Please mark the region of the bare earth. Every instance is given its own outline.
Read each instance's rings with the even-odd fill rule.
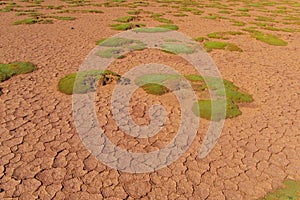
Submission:
[[[187,152],[175,162],[167,167],[152,173],[138,174],[123,173],[105,166],[89,153],[82,143],[76,131],[72,116],[72,97],[59,92],[57,88],[58,81],[67,74],[76,72],[84,59],[95,46],[97,40],[109,37],[119,32],[109,28],[116,18],[127,14],[132,8],[124,7],[89,6],[70,7],[62,9],[99,9],[105,13],[65,13],[56,15],[77,17],[74,21],[54,20],[54,24],[12,25],[15,21],[25,18],[24,16],[16,16],[16,12],[0,12],[0,63],[7,63],[15,61],[28,61],[36,64],[39,69],[31,73],[14,77],[7,81],[0,83],[4,93],[0,98],[0,199],[163,199],[259,199],[280,186],[285,179],[300,180],[300,56],[300,32],[290,32],[261,30],[265,33],[271,33],[288,42],[288,46],[273,46],[251,38],[250,33],[230,37],[229,41],[239,46],[244,52],[233,52],[226,50],[213,50],[210,54],[217,65],[223,78],[232,81],[238,86],[253,95],[254,103],[239,106],[243,114],[237,118],[227,119],[221,136],[211,153],[205,159],[199,159],[197,155],[205,134],[208,121],[200,120],[201,125],[195,140]],[[170,111],[165,129],[156,136],[148,140],[137,139],[127,136],[117,129],[109,110],[110,85],[97,91],[98,118],[113,143],[133,151],[152,151],[163,147],[175,134],[180,122],[178,103],[170,93],[164,98],[147,95],[140,89],[132,98],[132,114],[138,124],[148,124],[147,111],[152,103],[159,102],[166,106],[166,110]],[[146,11],[167,13],[162,17],[172,20],[179,27],[179,31],[193,38],[219,31],[241,31],[245,27],[254,26],[251,22],[258,16],[270,16],[271,14],[253,7],[248,16],[240,17],[218,13],[219,9],[211,7],[199,8],[205,12],[201,15],[194,15],[190,13],[184,17],[172,16],[178,8],[160,7],[160,3],[149,1],[150,5],[139,7]],[[155,51],[132,52],[128,57],[117,61],[108,68],[121,74],[138,64],[157,61],[173,67],[183,73],[194,73],[193,69],[185,61],[174,55]],[[34,9],[45,14],[58,11],[45,8],[24,7],[33,3],[15,1],[20,7],[15,9]],[[140,21],[150,27],[162,24],[150,18],[148,13],[142,11]],[[215,13],[230,18],[214,20],[202,18],[210,13]],[[65,2],[51,0],[40,3],[42,5],[69,5]],[[248,23],[243,27],[233,26],[231,19]],[[234,1],[235,5],[228,6],[238,14],[237,9],[245,5]],[[284,6],[295,11],[289,15],[299,16],[299,7]],[[284,27],[300,28],[299,24],[278,25]],[[279,21],[284,17],[278,13],[274,18]],[[234,2],[221,1],[221,3],[229,5]],[[265,6],[269,11],[277,6]],[[93,3],[104,3],[104,1],[93,1]],[[204,0],[203,5],[212,3]]]

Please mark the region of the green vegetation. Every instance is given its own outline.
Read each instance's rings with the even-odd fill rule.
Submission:
[[[129,30],[134,28],[146,26],[144,24],[132,23],[123,23],[121,24],[113,24],[112,27],[113,30]]]
[[[35,23],[44,24],[48,24],[53,23],[52,20],[46,19],[29,18],[28,18],[20,20],[14,22],[14,25],[27,24],[37,24]]]
[[[129,22],[134,20],[136,18],[133,16],[122,16],[124,17],[120,17],[116,19],[115,20],[115,21],[123,23]]]
[[[214,49],[225,49],[225,48],[229,50],[230,51],[237,51],[241,52],[243,50],[241,49],[236,45],[232,43],[223,42],[215,41],[206,41],[204,44],[205,49],[209,52],[213,50]]]
[[[7,80],[13,76],[21,74],[24,74],[29,73],[35,70],[36,69],[35,65],[29,62],[12,62],[14,63],[4,64],[0,64],[0,82]]]
[[[300,182],[298,181],[291,180],[287,180],[283,182],[284,186],[285,187],[276,190],[268,194],[260,200],[299,200],[300,198]]]
[[[193,48],[195,47],[184,45],[186,44],[170,43],[165,43],[160,46],[164,51],[175,54],[189,54],[193,53],[195,49]]]
[[[65,16],[48,16],[49,18],[53,18],[59,20],[70,20],[68,21],[72,20],[75,20],[76,18],[75,17]]]
[[[166,24],[164,25],[160,25],[157,27],[161,28],[165,28],[171,30],[178,30],[178,26],[173,24]]]
[[[164,32],[171,31],[170,29],[159,27],[154,27],[150,28],[138,28],[133,30],[136,32],[144,32],[149,33]]]
[[[131,10],[127,12],[128,14],[132,15],[136,15],[140,14],[141,10]]]
[[[123,51],[122,48],[108,48],[110,49],[101,50],[103,51],[99,51],[95,54],[103,58],[112,58],[110,57],[118,58]]]
[[[202,42],[206,40],[209,40],[205,37],[198,37],[193,39],[196,41],[201,42]]]
[[[158,21],[163,23],[172,24],[173,22],[174,21],[164,18],[158,17],[154,17],[154,19]]]
[[[180,89],[180,81],[185,78],[190,81],[192,87],[199,99],[197,103],[193,105],[192,110],[196,115],[209,120],[220,120],[224,115],[228,118],[235,117],[242,114],[238,107],[237,103],[248,102],[252,102],[253,100],[252,96],[248,94],[241,92],[238,87],[233,84],[232,82],[214,77],[207,77],[203,78],[202,76],[191,74],[184,76],[172,74],[148,74],[137,78],[134,82],[149,94],[158,95],[162,95],[170,92],[174,90]],[[214,100],[207,99],[208,89],[213,90],[219,97],[218,99]],[[226,116],[224,112],[223,114],[225,104],[226,106]],[[212,105],[214,109],[214,114],[212,117]],[[222,89],[223,84],[225,89],[225,94]]]
[[[120,77],[121,76],[117,74],[108,70],[101,71],[99,70],[88,70],[90,71],[85,71],[74,73],[67,75],[61,79],[60,80],[58,84],[58,88],[61,92],[69,95],[74,94],[81,94],[96,90],[95,89],[95,87],[96,83],[100,80],[101,81],[100,85],[105,85],[114,80],[118,81]]]
[[[257,40],[264,42],[271,45],[278,46],[286,46],[287,44],[287,42],[274,35],[270,34],[265,34],[256,30],[249,28],[248,29],[244,29],[242,30],[247,31],[251,33],[251,36]]]
[[[142,50],[146,48],[146,45],[142,42],[138,40],[127,39],[127,38],[116,37],[114,38],[102,39],[97,42],[98,45],[106,47],[112,47],[102,50],[99,51],[95,54],[97,55],[104,58],[112,58],[110,57],[119,58],[124,58],[120,54],[124,52],[125,49],[132,51]],[[122,47],[124,48],[119,48]]]

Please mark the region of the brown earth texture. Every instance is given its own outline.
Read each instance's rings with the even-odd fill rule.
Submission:
[[[258,1],[212,0],[140,0],[0,0],[0,63],[9,63],[19,61],[35,63],[37,69],[31,73],[16,76],[0,83],[3,93],[0,97],[0,199],[89,199],[196,199],[219,200],[260,199],[282,187],[285,180],[300,181],[300,5],[299,1],[289,0]],[[95,48],[99,39],[111,37],[123,30],[115,30],[114,24],[127,24],[115,20],[125,16],[132,16],[130,28],[138,24],[152,27],[169,24],[178,25],[178,31],[192,38],[198,38],[199,45],[208,50],[223,77],[253,96],[254,102],[239,105],[242,114],[234,118],[226,119],[221,135],[212,151],[203,160],[197,156],[210,121],[202,119],[196,137],[186,152],[177,160],[164,168],[147,173],[129,173],[109,167],[98,160],[83,144],[77,132],[72,114],[72,95],[66,95],[58,90],[58,81],[68,74],[76,72],[90,51]],[[95,102],[97,116],[108,137],[117,146],[135,152],[150,152],[164,147],[175,136],[180,123],[179,103],[171,92],[162,96],[149,95],[139,88],[133,95],[130,102],[132,117],[137,124],[144,125],[149,122],[149,110],[152,104],[163,104],[167,113],[165,127],[156,135],[148,139],[134,138],[119,130],[112,117],[110,100],[113,84],[97,88]],[[107,68],[122,75],[135,66],[145,63],[156,62],[170,66],[183,74],[195,74],[195,69],[183,59],[176,55],[156,50],[146,50],[130,52],[125,58],[118,59]],[[239,48],[208,49],[208,42],[216,41],[234,44]],[[299,190],[290,199],[300,199]]]

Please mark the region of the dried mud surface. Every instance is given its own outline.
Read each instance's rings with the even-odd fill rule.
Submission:
[[[109,37],[117,33],[109,27],[117,17],[124,16],[132,8],[124,7],[103,7],[96,7],[105,13],[65,13],[77,19],[73,21],[56,21],[52,24],[12,25],[16,20],[23,19],[14,12],[0,12],[0,58],[1,64],[16,61],[29,61],[35,63],[39,69],[31,73],[14,77],[0,84],[3,90],[0,100],[0,199],[215,199],[258,199],[280,186],[286,178],[300,180],[300,80],[300,60],[299,55],[300,33],[279,31],[274,33],[289,43],[287,46],[277,47],[258,41],[246,34],[231,38],[227,41],[237,44],[244,52],[232,52],[225,50],[213,50],[210,54],[217,65],[224,79],[229,79],[252,95],[255,102],[241,106],[242,115],[236,118],[226,120],[222,134],[212,152],[204,159],[196,158],[209,121],[202,120],[197,136],[188,151],[174,163],[167,167],[152,173],[142,174],[123,173],[102,164],[84,147],[76,131],[72,116],[72,97],[61,93],[56,89],[59,79],[70,73],[75,72],[86,56],[95,46],[96,40]],[[117,145],[135,151],[152,151],[163,147],[174,136],[179,125],[179,114],[178,103],[170,93],[164,98],[147,95],[141,90],[137,91],[132,99],[132,115],[136,122],[142,124],[148,124],[147,113],[151,103],[161,102],[169,113],[166,127],[156,136],[148,140],[137,140],[124,134],[118,130],[110,115],[109,104],[110,85],[97,89],[97,103],[98,117],[109,138]],[[233,26],[231,21],[223,19],[212,20],[188,13],[186,17],[175,17],[169,13],[164,16],[179,26],[179,31],[194,38],[218,31],[240,30],[245,27]],[[142,52],[132,53],[124,59],[118,60],[108,68],[121,74],[140,63],[158,61],[171,66],[183,73],[194,73],[193,68],[177,56],[165,53],[146,50]],[[159,6],[157,2],[152,1],[142,9],[153,12],[176,11],[176,8]],[[155,26],[161,24],[148,17],[142,13],[140,21],[148,26]],[[65,2],[51,0],[40,3],[42,5],[69,5]],[[268,14],[253,7],[250,15],[259,16]],[[219,11],[215,8],[205,7],[202,16]],[[248,22],[253,21],[251,17],[231,17],[231,19]],[[15,1],[18,5],[25,6],[32,3]],[[39,12],[47,13],[54,11],[42,8]],[[243,5],[230,6],[236,10]],[[295,15],[299,13],[299,7],[295,7]],[[299,24],[285,26],[299,28]],[[83,8],[96,9],[91,5]],[[220,1],[226,5],[230,2]],[[280,15],[274,18],[281,19]]]

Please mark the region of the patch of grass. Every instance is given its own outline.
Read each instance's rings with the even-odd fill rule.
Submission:
[[[173,21],[165,18],[159,17],[154,17],[155,20],[160,22],[163,23],[172,24],[173,22]]]
[[[223,42],[215,41],[206,41],[204,44],[205,49],[209,52],[213,50],[214,49],[225,49],[225,48],[230,51],[237,51],[242,52],[242,49],[241,49],[236,45],[232,43]]]
[[[150,33],[165,32],[172,31],[171,29],[162,27],[153,27],[149,28],[137,28],[132,31],[137,32],[141,32]]]
[[[100,71],[102,70],[88,70],[90,71],[86,71],[69,74],[64,77],[60,80],[58,84],[58,88],[61,92],[69,95],[74,94],[83,94],[95,90],[95,85],[100,79],[101,81],[100,85],[104,85],[112,79],[119,80],[120,76],[120,75],[117,74],[108,70]]]
[[[20,20],[14,22],[14,25],[26,24],[30,25],[31,24],[37,24],[35,23],[44,24],[48,24],[53,23],[52,20],[46,19],[29,18],[28,18]]]
[[[227,34],[223,32],[212,32],[214,33],[209,33],[207,36],[210,38],[221,39],[225,39],[226,40],[230,38],[224,36]]]
[[[249,9],[247,8],[239,8],[238,11],[245,12],[249,12]]]
[[[272,18],[263,16],[259,16],[254,20],[259,21],[270,22],[274,22],[276,21]]]
[[[58,19],[56,20],[61,20],[72,21],[76,19],[75,17],[65,16],[48,16],[49,18]]]
[[[196,103],[193,106],[192,110],[194,114],[208,120],[217,121],[222,120],[225,114],[225,118],[231,118],[236,117],[242,114],[242,112],[240,111],[238,106],[232,101],[227,99],[227,101],[224,99],[219,99],[215,100],[200,100]],[[226,105],[225,112],[227,113],[224,113],[224,105]],[[212,114],[212,108],[214,108],[213,116]]]
[[[210,19],[214,20],[220,18],[218,17],[220,16],[211,14],[209,15],[202,17],[206,19]]]
[[[220,10],[219,13],[226,14],[232,14],[233,12],[234,11],[226,10]]]
[[[128,14],[132,15],[136,15],[140,14],[141,10],[131,10],[127,12]]]
[[[134,20],[136,18],[133,16],[124,16],[120,17],[116,19],[115,20],[115,21],[123,23],[130,22]]]
[[[160,25],[157,27],[164,28],[171,30],[178,30],[178,26],[173,24],[167,24],[165,25]]]
[[[265,34],[261,32],[254,30],[252,30],[251,36],[255,38],[255,39],[266,43],[271,45],[278,46],[286,46],[288,43],[285,41],[274,35],[270,34]],[[246,30],[245,28],[244,30]]]
[[[115,24],[111,25],[113,30],[128,30],[136,28],[145,26],[144,24],[134,23],[123,23],[121,24]]]
[[[161,44],[160,46],[164,51],[169,52],[175,54],[190,54],[194,52],[196,50],[193,47],[185,45],[186,44],[170,43],[163,43],[165,44]]]
[[[29,62],[12,62],[14,63],[4,64],[0,64],[0,82],[7,80],[13,76],[21,74],[24,74],[29,73],[35,70],[37,70],[36,69],[35,65]]]
[[[300,182],[298,181],[291,180],[287,180],[282,184],[284,185],[283,188],[278,189],[266,195],[265,197],[261,198],[261,200],[296,200],[300,199]]]
[[[205,37],[198,37],[193,39],[196,41],[201,42],[202,42],[206,40],[209,40]]]
[[[118,58],[123,51],[122,48],[109,48],[107,49],[96,52],[98,53],[95,54],[103,58],[112,58],[110,57]]]
[[[238,21],[234,21],[232,25],[235,26],[245,26],[246,24],[246,23]]]
[[[112,37],[114,38],[102,39],[102,40],[99,44],[100,46],[111,47],[119,47],[127,45],[134,43],[134,40],[126,38],[118,37]]]
[[[205,80],[202,76],[193,74],[186,75],[184,76],[172,74],[149,74],[136,78],[135,83],[143,89],[149,94],[160,95],[170,92],[174,89],[181,89],[176,86],[180,85],[180,80],[185,78],[191,82],[192,87],[197,95],[197,93],[200,98],[196,104],[194,104],[192,110],[196,115],[209,120],[220,120],[223,115],[224,109],[223,105],[226,105],[226,118],[230,118],[235,117],[242,114],[238,107],[237,103],[248,102],[252,102],[253,100],[252,96],[246,93],[240,92],[238,87],[233,84],[232,82],[214,77],[205,77]],[[200,93],[208,92],[208,88],[215,91],[219,97],[224,97],[224,99],[220,98],[216,100],[202,99]],[[212,106],[214,107],[215,111],[212,117]],[[224,83],[225,93],[221,89]]]

